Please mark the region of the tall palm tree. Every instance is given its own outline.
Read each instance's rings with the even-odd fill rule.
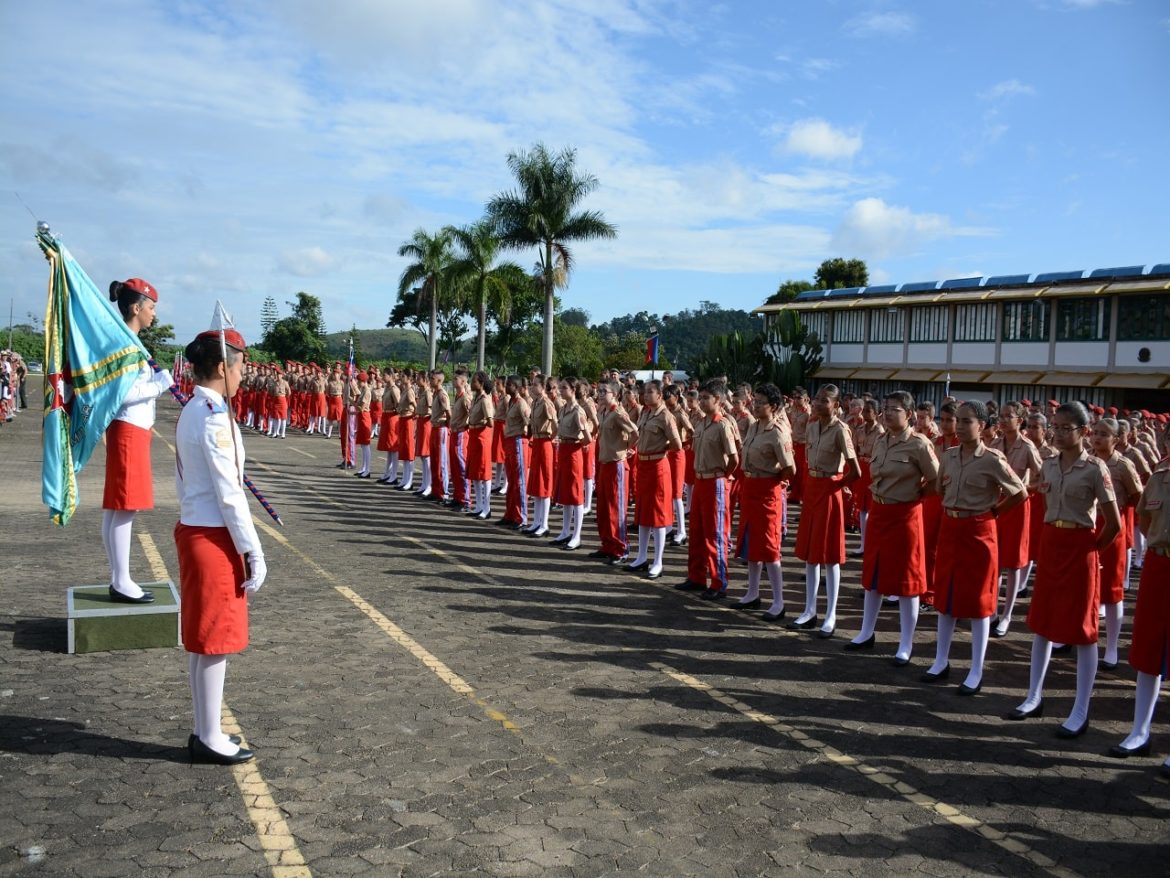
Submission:
[[[501,242],[492,219],[484,218],[475,223],[459,228],[449,228],[456,251],[456,257],[449,268],[452,282],[458,289],[460,296],[473,313],[477,322],[477,369],[484,369],[485,359],[487,314],[490,309],[498,321],[506,323],[510,319],[513,296],[529,280],[520,266],[512,262],[495,263]]]
[[[411,239],[399,247],[397,255],[415,260],[404,269],[400,278],[398,292],[401,298],[417,285],[421,285],[420,300],[428,299],[430,304],[430,316],[428,340],[429,352],[429,368],[434,370],[436,362],[438,334],[437,330],[439,301],[445,290],[444,278],[452,260],[451,236],[450,229],[444,228],[432,236],[423,229],[419,228],[414,233]]]
[[[566,279],[574,260],[567,244],[572,242],[616,237],[618,230],[597,211],[576,211],[578,204],[600,184],[595,176],[577,171],[575,167],[576,151],[569,147],[554,155],[539,142],[531,150],[508,154],[507,164],[517,179],[518,190],[497,194],[488,203],[488,215],[497,222],[503,246],[518,249],[534,246],[539,248],[538,262],[542,276],[542,290],[545,297],[542,367],[546,375],[552,373],[554,312],[554,296],[558,266],[562,268]]]

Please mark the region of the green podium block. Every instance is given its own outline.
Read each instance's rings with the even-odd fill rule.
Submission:
[[[147,604],[130,604],[112,601],[109,596],[108,586],[80,586],[67,588],[68,632],[68,654],[116,650],[173,647],[180,644],[180,601],[175,587],[170,580],[140,585],[155,594],[155,602]]]

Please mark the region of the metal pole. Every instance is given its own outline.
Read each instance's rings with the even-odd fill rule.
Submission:
[[[11,350],[13,342],[13,327],[14,299],[10,297],[10,313],[9,330],[8,349]]]

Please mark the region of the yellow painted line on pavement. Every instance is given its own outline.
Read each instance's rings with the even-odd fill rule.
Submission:
[[[292,446],[287,446],[290,450],[297,453],[310,458],[316,458],[317,456],[311,453],[302,450]]]
[[[807,734],[789,723],[757,709],[690,675],[657,661],[649,665],[679,683],[704,693],[719,703],[749,719],[764,725],[778,734],[821,756],[835,765],[852,770],[896,796],[940,817],[950,824],[973,833],[1004,850],[1028,861],[1051,875],[1073,878],[1079,874],[1058,865],[1055,861],[1016,838],[964,813],[957,808],[924,793],[877,767],[871,766]]]
[[[173,454],[176,450],[175,446],[164,437],[157,429],[152,427],[152,431],[154,435],[159,437],[160,439],[167,447]],[[104,434],[103,437],[104,440]]]
[[[253,825],[273,878],[311,878],[312,874],[296,844],[290,828],[261,774],[257,762],[252,762],[232,766],[233,776],[243,798],[246,810]],[[139,529],[138,536],[154,577],[161,581],[170,578],[164,561],[151,535]],[[241,735],[241,746],[247,746],[238,722],[226,702],[222,706],[222,727],[225,734]]]

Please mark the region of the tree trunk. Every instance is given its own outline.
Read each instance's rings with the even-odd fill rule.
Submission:
[[[486,294],[481,296],[478,311],[477,346],[477,370],[483,370],[485,366],[486,326]]]
[[[553,374],[554,313],[554,267],[552,263],[552,245],[550,240],[546,243],[545,262],[545,300],[542,355],[542,371],[546,377]]]
[[[436,278],[432,287],[429,332],[428,342],[429,344],[429,369],[434,370],[436,365],[437,353],[437,308],[439,292],[439,286],[438,281]]]

